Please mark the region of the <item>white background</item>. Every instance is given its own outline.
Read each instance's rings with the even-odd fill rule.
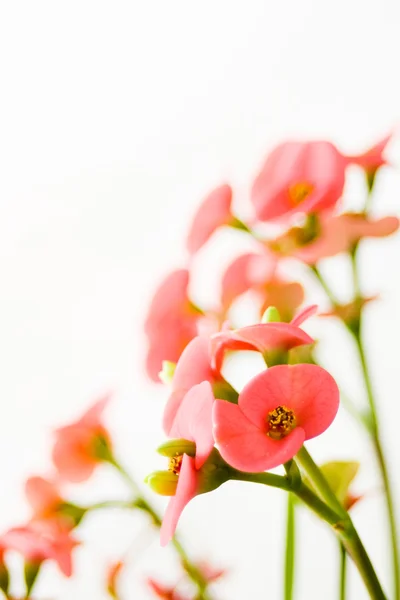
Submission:
[[[147,382],[142,367],[144,352],[142,321],[152,289],[168,269],[185,264],[183,239],[189,218],[200,199],[211,187],[227,179],[235,186],[237,203],[246,202],[249,185],[266,152],[275,143],[291,136],[329,138],[347,152],[362,150],[396,125],[400,115],[399,55],[400,4],[396,0],[368,1],[208,1],[23,1],[3,2],[0,9],[0,253],[1,308],[0,315],[1,394],[0,433],[0,525],[3,529],[27,517],[22,481],[29,473],[48,472],[52,428],[74,418],[104,390],[115,389],[115,398],[107,416],[120,455],[138,479],[161,465],[153,449],[162,439],[159,422],[166,391]],[[280,598],[284,498],[281,493],[232,483],[193,502],[182,517],[181,532],[194,557],[207,557],[232,571],[215,592],[220,600]],[[91,518],[79,534],[86,544],[76,552],[77,578],[63,581],[51,566],[38,588],[38,598],[105,599],[103,576],[105,565],[132,544],[130,565],[122,581],[123,598],[148,598],[142,581],[150,572],[173,580],[175,565],[172,551],[159,549],[156,537],[147,536],[143,518],[114,513],[103,519]],[[400,283],[398,277],[399,237],[365,246],[363,277],[366,290],[382,293],[382,301],[368,311],[368,350],[381,405],[381,415],[398,499],[400,494],[398,427],[398,352]],[[358,490],[372,490],[353,515],[382,578],[388,582],[389,563],[379,486],[367,441],[343,411],[327,434],[308,445],[317,459],[357,458],[363,462]],[[336,599],[337,553],[331,534],[302,515],[297,598]],[[330,323],[314,320],[309,330],[325,338],[320,355],[361,402],[362,390],[350,347],[343,351],[341,331]],[[386,170],[378,180],[377,214],[398,212],[400,175]],[[87,490],[72,488],[73,497],[105,499],[126,493],[112,472],[99,472]],[[330,262],[326,272],[344,295],[349,292],[347,274]],[[214,291],[213,259],[197,289]],[[356,173],[347,193],[356,204],[364,191]],[[350,598],[365,598],[357,576],[352,573]],[[400,165],[400,145],[394,141],[389,150],[393,161]],[[311,287],[310,300],[319,300],[318,292]]]

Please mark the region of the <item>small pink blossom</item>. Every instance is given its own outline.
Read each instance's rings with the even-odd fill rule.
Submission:
[[[3,535],[0,539],[0,545],[8,550],[14,550],[22,554],[27,562],[35,564],[39,564],[47,560],[54,560],[57,564],[63,574],[69,578],[72,574],[72,551],[78,544],[58,520],[51,520],[41,521],[37,520],[31,522],[24,526],[12,528]]]
[[[238,405],[218,400],[214,403],[213,414],[215,439],[221,454],[228,464],[239,470],[250,472],[258,472],[274,468],[290,460],[300,449],[304,441],[319,435],[331,424],[337,412],[339,404],[339,391],[334,379],[320,366],[309,364],[301,364],[293,366],[281,365],[272,367],[257,376],[246,385],[239,397]]]
[[[187,239],[187,248],[190,254],[195,254],[208,240],[217,229],[222,226],[227,225],[232,221],[233,217],[231,212],[232,190],[229,185],[225,184],[215,189],[205,198],[194,216]]]
[[[62,497],[57,483],[51,480],[39,476],[29,477],[26,482],[25,487],[26,496],[34,514],[34,518],[44,519],[53,517],[57,514],[60,507],[65,501]]]
[[[149,308],[145,324],[145,330],[148,340],[148,350],[146,362],[148,375],[155,382],[160,382],[159,375],[164,360],[176,362],[186,346],[197,334],[197,323],[200,315],[191,302],[188,295],[189,273],[185,268],[173,272],[166,277],[155,293]]]
[[[156,597],[165,600],[191,600],[188,598],[183,596],[176,591],[176,586],[169,586],[161,583],[152,578],[148,578],[147,583],[149,587]]]
[[[347,156],[348,162],[361,166],[365,171],[373,173],[380,167],[388,163],[384,155],[386,148],[393,136],[393,132],[392,132],[362,154]]]
[[[361,213],[344,213],[337,216],[323,216],[319,219],[316,233],[309,241],[306,229],[298,227],[292,228],[274,240],[268,243],[269,248],[281,256],[294,257],[308,264],[315,264],[321,260],[341,253],[350,251],[353,245],[361,239],[371,237],[385,237],[395,232],[399,226],[399,219],[393,216],[389,216],[378,219],[372,219]]]
[[[109,396],[105,396],[98,401],[76,422],[56,430],[52,456],[54,464],[61,479],[73,482],[82,482],[90,477],[98,464],[110,458],[111,448],[111,440],[108,432],[102,423],[102,414],[109,401]]]
[[[312,141],[310,142],[286,142],[276,147],[268,157],[261,170],[254,182],[251,193],[251,199],[258,219],[262,221],[291,216],[296,213],[313,213],[332,208],[341,196],[344,187],[346,160],[330,142],[324,141]]]

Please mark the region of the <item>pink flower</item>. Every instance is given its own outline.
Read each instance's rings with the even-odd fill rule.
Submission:
[[[167,435],[172,436],[171,430],[175,417],[180,405],[186,394],[193,386],[202,382],[206,381],[213,385],[224,381],[219,372],[218,364],[214,369],[211,365],[211,358],[209,344],[209,340],[205,337],[196,337],[186,347],[178,361],[172,382],[172,392],[165,408],[163,422],[164,429]]]
[[[61,496],[57,483],[39,476],[29,477],[26,482],[25,487],[25,491],[29,504],[30,504],[36,518],[44,518],[56,516],[59,508],[65,501]]]
[[[214,446],[211,417],[214,398],[210,383],[205,381],[193,387],[185,396],[176,414],[171,430],[173,436],[195,442],[195,457],[185,454],[171,457],[169,469],[179,476],[175,495],[171,497],[161,526],[161,544],[166,545],[173,537],[180,515],[190,500],[199,493],[202,483],[202,469]]]
[[[147,583],[149,587],[156,597],[165,600],[190,600],[182,596],[176,591],[176,586],[168,586],[164,584],[158,582],[152,578],[148,578]]]
[[[221,364],[226,351],[231,350],[248,350],[261,352],[265,357],[268,364],[268,354],[275,351],[287,351],[297,346],[308,344],[312,344],[314,341],[309,335],[297,326],[290,323],[277,322],[263,323],[244,327],[239,329],[224,331],[211,337],[211,347],[214,360],[217,364]]]
[[[332,208],[341,196],[344,187],[346,160],[330,142],[322,141],[313,141],[309,142],[287,142],[280,145],[270,154],[254,182],[251,193],[251,198],[258,219],[262,221],[291,216],[295,213],[313,213]]]
[[[365,171],[373,173],[380,167],[388,163],[384,157],[384,153],[388,144],[392,138],[393,133],[389,133],[383,139],[363,153],[358,155],[354,155],[346,157],[349,162],[361,166]]]
[[[78,544],[58,521],[54,520],[48,520],[44,521],[32,521],[25,526],[12,528],[1,537],[0,542],[1,546],[9,550],[14,550],[22,554],[27,562],[39,565],[46,560],[54,560],[57,564],[64,575],[70,577],[72,573],[72,559],[71,555],[72,551]]]
[[[111,440],[108,432],[101,422],[102,414],[109,401],[109,395],[98,400],[77,422],[57,429],[55,433],[56,438],[53,448],[53,462],[61,478],[73,482],[82,482],[89,478],[98,464],[111,458]]]
[[[275,240],[268,243],[269,248],[282,256],[289,256],[294,257],[308,264],[314,264],[323,259],[351,250],[352,246],[361,239],[367,237],[385,237],[395,232],[399,226],[398,217],[390,216],[374,220],[361,213],[344,213],[337,216],[323,216],[318,220],[317,229],[314,236],[308,236],[307,228],[295,227],[289,230]]]
[[[172,272],[162,283],[156,291],[149,308],[145,324],[145,331],[148,338],[147,371],[150,378],[159,383],[159,373],[162,367],[163,360],[176,362],[189,341],[197,335],[197,322],[201,313],[195,309],[188,296],[189,272],[185,269],[181,269]]]
[[[288,461],[299,451],[304,441],[319,435],[331,424],[337,412],[339,404],[339,391],[334,379],[320,366],[309,364],[301,364],[292,366],[284,365],[272,367],[257,376],[248,383],[240,395],[238,405],[218,400],[214,403],[213,414],[215,439],[221,454],[228,464],[239,470],[250,472],[258,472],[274,468]]]
[[[233,218],[231,211],[232,191],[230,185],[224,184],[214,190],[205,198],[194,216],[187,239],[187,247],[190,254],[195,254],[207,241],[218,228],[225,225],[229,225]]]

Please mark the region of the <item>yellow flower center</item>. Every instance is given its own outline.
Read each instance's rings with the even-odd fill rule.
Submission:
[[[179,475],[181,468],[183,457],[183,455],[179,454],[177,454],[177,455],[170,458],[168,466],[168,470],[175,474],[175,475]]]
[[[292,204],[296,206],[302,202],[311,194],[314,189],[314,187],[311,183],[307,182],[297,182],[289,187],[289,197]]]
[[[296,419],[293,411],[285,406],[281,405],[268,413],[267,421],[269,428],[267,435],[272,438],[277,440],[281,439],[290,433],[296,426]]]

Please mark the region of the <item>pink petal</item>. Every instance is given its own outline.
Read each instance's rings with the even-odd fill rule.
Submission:
[[[160,534],[160,541],[162,546],[165,546],[174,536],[178,521],[184,509],[191,499],[196,495],[197,489],[197,472],[195,468],[195,460],[185,454],[183,458],[182,464],[175,496],[170,499],[162,524]]]
[[[263,353],[272,349],[289,349],[300,345],[313,343],[314,340],[305,332],[301,329],[289,323],[268,323],[266,324],[259,324],[246,327],[239,329],[234,332],[233,337],[238,341],[244,342],[253,345],[255,349]]]
[[[218,227],[228,224],[232,217],[231,212],[232,190],[230,186],[225,184],[212,191],[205,199],[200,206],[193,220],[187,239],[187,247],[190,254],[194,254],[204,245]]]
[[[302,446],[304,439],[304,431],[299,427],[295,428],[290,434],[280,440],[275,440],[267,436],[265,424],[261,430],[244,415],[239,406],[223,401],[217,400],[214,404],[213,414],[215,438],[221,455],[228,464],[239,470],[247,472],[259,472],[273,468],[290,460]]]
[[[291,325],[299,327],[302,323],[315,314],[317,313],[318,307],[317,305],[311,305],[307,307],[306,307],[298,313],[297,314],[292,320]]]
[[[226,310],[236,298],[252,288],[261,284],[269,281],[273,275],[276,268],[277,261],[272,255],[248,253],[238,257],[229,265],[222,278],[221,287],[222,285],[222,294],[221,298],[223,307]]]
[[[387,135],[380,141],[365,152],[361,154],[347,157],[349,162],[356,164],[367,170],[375,170],[381,166],[387,163],[387,162],[383,155],[387,145],[390,141],[393,136],[393,131]]]
[[[286,404],[288,407],[292,408],[296,416],[297,423],[305,432],[306,439],[310,439],[319,435],[325,431],[333,421],[337,413],[339,406],[339,392],[338,387],[333,377],[325,370],[321,367],[311,364],[300,364],[288,367],[290,370],[289,374],[291,381],[291,396],[287,399]],[[275,369],[282,369],[280,366]]]
[[[169,316],[171,312],[180,312],[181,307],[187,302],[187,290],[189,282],[189,271],[186,269],[180,269],[172,272],[164,279],[156,291],[150,305],[145,325],[145,329],[146,333],[156,330],[165,317]]]
[[[214,395],[210,383],[206,381],[191,388],[186,394],[175,416],[170,432],[171,437],[187,439],[196,442],[196,449],[195,466],[198,470],[207,459],[214,445],[214,440],[212,430],[212,408],[214,401]]]
[[[50,510],[62,501],[57,485],[53,482],[42,477],[37,476],[28,478],[25,484],[25,492],[29,503],[35,513],[43,511]]]

